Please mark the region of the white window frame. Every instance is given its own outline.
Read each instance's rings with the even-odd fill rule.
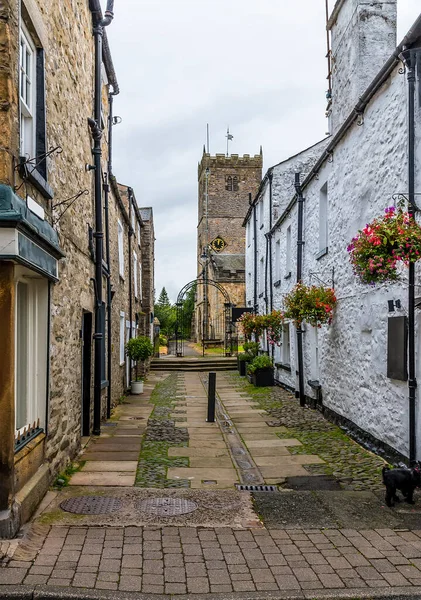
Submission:
[[[27,427],[36,424],[45,429],[46,421],[47,375],[48,351],[48,282],[44,279],[29,279],[23,274],[16,279],[15,286],[16,307],[15,320],[15,371],[16,375],[15,382],[15,426],[16,432],[22,434]],[[18,301],[19,295],[19,285],[25,285],[27,293],[26,300],[26,331],[19,332],[19,323],[23,323],[19,313]],[[19,413],[18,404],[20,391],[19,387],[22,380],[26,380],[25,390],[21,390],[25,396],[26,417],[22,423],[18,423]],[[25,356],[24,360],[19,348],[21,343],[25,344],[22,349]],[[23,333],[23,338],[19,340],[19,333]]]
[[[327,251],[328,247],[328,183],[326,182],[320,190],[319,199],[319,252]]]
[[[124,365],[125,363],[125,314],[122,310],[120,313],[120,366]]]
[[[141,244],[141,229],[139,221],[137,224],[138,243],[139,248]]]
[[[119,267],[119,271],[120,277],[124,279],[125,274],[124,267],[124,229],[122,224],[120,220],[118,220],[118,247]]]
[[[136,217],[134,207],[132,204],[131,211],[131,222],[133,231],[133,235],[135,235],[136,231]]]
[[[29,156],[29,158],[34,158],[36,150],[36,47],[28,31],[23,22],[20,25],[19,48],[19,88],[20,120],[20,152],[21,156]]]
[[[281,262],[280,239],[278,239],[275,244],[275,281],[279,281],[281,276]]]
[[[281,356],[281,360],[282,364],[290,366],[291,364],[291,354],[290,331],[290,324],[289,323],[282,325],[282,339]]]
[[[134,251],[133,254],[133,267],[134,287],[134,295],[136,299],[139,297],[138,290],[138,260],[137,255]]]
[[[291,250],[292,242],[291,244],[292,238],[291,226],[290,224],[287,228],[286,233],[286,275],[284,276],[288,277],[291,273]]]
[[[263,228],[264,224],[264,196],[263,196],[259,204],[259,224],[261,229]]]

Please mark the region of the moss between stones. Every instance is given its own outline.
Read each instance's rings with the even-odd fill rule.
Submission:
[[[188,434],[186,429],[174,427],[174,420],[169,418],[174,409],[175,397],[181,395],[178,385],[178,377],[175,373],[156,385],[152,393],[150,401],[156,406],[150,417],[146,431],[143,436],[136,478],[135,486],[146,488],[176,488],[180,487],[189,488],[191,483],[187,480],[167,480],[167,468],[176,467],[189,467],[189,459],[182,457],[168,457],[168,451],[170,447],[186,447],[188,443]],[[162,425],[162,439],[158,434],[160,421]],[[186,441],[176,441],[181,438]],[[170,441],[172,436],[175,441]]]
[[[381,470],[385,463],[383,459],[363,448],[348,436],[337,426],[326,420],[319,411],[301,407],[292,394],[279,387],[256,388],[236,374],[231,373],[235,383],[240,390],[245,392],[263,409],[269,414],[274,425],[285,427],[288,431],[276,434],[281,438],[295,438],[301,442],[302,446],[288,448],[291,454],[316,454],[326,463],[305,466],[309,473],[331,475],[338,479],[344,489],[353,490],[370,490],[375,491],[383,489],[381,474]]]

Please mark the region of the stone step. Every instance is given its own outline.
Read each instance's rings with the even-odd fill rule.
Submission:
[[[218,371],[233,370],[237,368],[237,357],[222,357],[220,358],[215,358],[193,359],[189,358],[153,359],[151,363],[151,370],[156,371],[166,371],[170,370],[199,372],[202,371]]]

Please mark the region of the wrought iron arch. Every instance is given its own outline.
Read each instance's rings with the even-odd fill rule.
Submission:
[[[176,355],[180,357],[184,356],[184,320],[183,301],[186,294],[190,289],[197,285],[210,285],[216,288],[224,296],[224,318],[225,324],[224,347],[224,352],[226,356],[231,356],[232,352],[232,336],[233,332],[232,321],[232,304],[227,290],[216,281],[209,279],[197,279],[189,282],[181,289],[177,297],[176,308],[177,306],[177,318],[175,326],[175,345]]]

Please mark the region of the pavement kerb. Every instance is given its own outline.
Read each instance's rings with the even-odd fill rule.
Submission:
[[[416,600],[421,600],[421,587],[371,588],[358,588],[322,590],[312,590],[276,592],[241,592],[221,593],[168,595],[164,594],[147,594],[132,592],[100,590],[91,590],[84,588],[76,588],[45,586],[40,585],[32,586],[22,586],[0,585],[0,600],[111,600],[189,600],[193,599],[198,600],[297,600],[301,599],[326,600],[334,599],[353,600],[357,599],[388,600],[392,598],[396,600],[405,600],[409,598]]]

